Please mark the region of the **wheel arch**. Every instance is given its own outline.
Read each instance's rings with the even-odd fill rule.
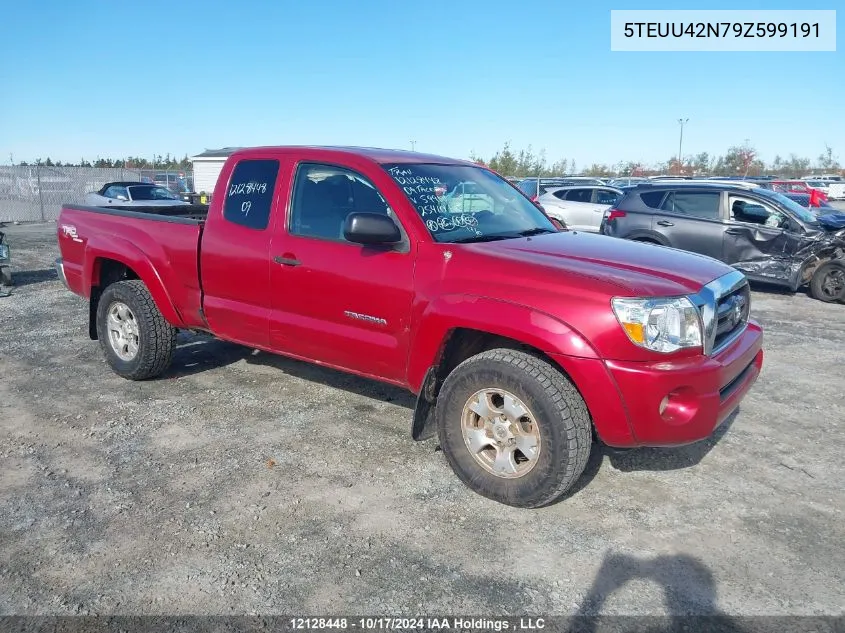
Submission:
[[[668,240],[660,234],[649,230],[641,230],[633,232],[624,239],[645,243],[651,243],[663,246],[671,246]]]
[[[89,242],[86,259],[86,269],[83,274],[90,288],[89,299],[89,337],[93,340],[97,340],[96,323],[96,315],[100,297],[107,286],[120,280],[139,279],[145,284],[162,316],[172,325],[177,327],[183,324],[183,320],[158,273],[148,258],[131,243],[121,240],[118,245],[110,244],[110,248],[102,248]]]
[[[597,358],[597,353],[581,334],[560,320],[529,307],[481,297],[453,297],[441,299],[438,305],[430,306],[413,340],[416,341],[409,359],[408,382],[411,389],[418,396],[411,431],[413,439],[425,439],[433,435],[433,411],[442,383],[451,371],[467,358],[495,348],[507,348],[522,351],[542,358],[566,374],[565,370],[553,359],[552,354]],[[578,385],[567,375],[579,391]],[[497,315],[494,321],[489,315]],[[476,315],[471,320],[467,315]]]

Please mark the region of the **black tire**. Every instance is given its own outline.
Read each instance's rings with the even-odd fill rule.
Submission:
[[[111,284],[102,292],[97,309],[97,331],[99,342],[108,363],[115,372],[122,377],[131,380],[143,380],[161,375],[170,365],[175,351],[177,330],[164,319],[144,283],[139,280],[127,280]],[[122,359],[113,348],[107,328],[107,320],[110,309],[118,302],[125,304],[131,312],[137,325],[137,353],[129,360]]]
[[[437,400],[436,417],[440,444],[449,465],[465,485],[478,494],[507,505],[525,508],[541,507],[558,499],[572,487],[584,471],[591,450],[592,426],[589,413],[582,397],[565,375],[545,360],[524,352],[508,349],[494,349],[471,357],[456,367],[446,379]],[[467,402],[476,392],[489,388],[505,390],[522,400],[536,419],[540,437],[540,449],[534,467],[520,477],[508,479],[497,476],[482,467],[468,449],[462,431],[462,413]]]
[[[12,286],[13,284],[11,268],[4,266],[0,268],[0,286]]]
[[[832,302],[845,300],[845,264],[838,262],[827,262],[819,267],[815,272],[811,280],[810,287],[811,294],[814,298],[824,302]]]

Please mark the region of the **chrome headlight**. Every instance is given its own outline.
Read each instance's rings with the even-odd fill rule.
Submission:
[[[702,343],[702,327],[699,311],[687,297],[674,298],[613,298],[611,303],[615,316],[631,341],[637,345],[657,352],[668,353],[684,348],[700,347]]]

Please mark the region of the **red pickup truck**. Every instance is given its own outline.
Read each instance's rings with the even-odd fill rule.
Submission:
[[[694,442],[709,436],[734,410],[757,378],[762,365],[762,328],[749,318],[750,294],[743,274],[713,259],[672,249],[557,228],[537,206],[505,179],[474,163],[409,152],[354,148],[267,147],[238,150],[225,162],[209,208],[100,208],[65,205],[58,220],[59,274],[69,289],[89,300],[89,330],[116,374],[135,381],[159,376],[172,364],[177,330],[203,331],[229,341],[339,369],[404,387],[418,396],[410,433],[417,440],[437,435],[448,463],[468,488],[500,502],[521,507],[540,507],[562,496],[580,478],[595,437],[613,447],[668,446]]]

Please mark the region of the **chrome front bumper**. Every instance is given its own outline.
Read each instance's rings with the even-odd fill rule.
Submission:
[[[55,266],[57,273],[58,277],[65,287],[69,289],[67,281],[64,270],[63,262],[62,258],[58,258],[55,262]]]

